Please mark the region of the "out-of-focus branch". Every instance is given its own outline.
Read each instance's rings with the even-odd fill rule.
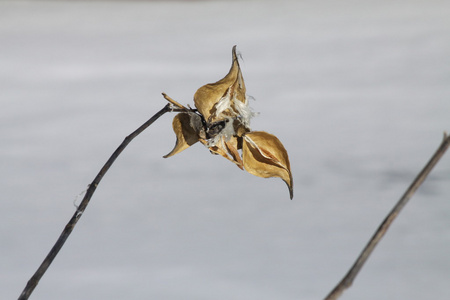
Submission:
[[[432,157],[422,170],[417,176],[403,195],[387,216],[383,221],[362,252],[351,268],[341,281],[337,285],[327,296],[324,300],[333,300],[338,299],[343,292],[345,290],[351,286],[354,280],[376,246],[387,231],[390,226],[397,216],[429,174],[434,167],[450,146],[450,136],[444,133],[444,137],[442,142]]]
[[[78,221],[81,217],[97,187],[105,174],[109,169],[116,159],[132,140],[165,113],[172,111],[172,106],[169,102],[168,104],[132,133],[126,137],[120,146],[118,147],[105,164],[89,186],[83,199],[76,211],[64,229],[57,241],[40,266],[28,282],[18,299],[21,300],[27,300],[50,265],[62,247],[73,230]]]

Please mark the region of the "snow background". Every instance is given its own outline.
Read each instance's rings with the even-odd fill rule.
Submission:
[[[30,298],[35,299],[322,299],[346,273],[372,234],[441,142],[443,130],[450,131],[450,1],[311,1],[0,1],[0,188],[2,192],[0,226],[0,299],[16,299],[50,249],[74,211],[74,198],[84,190],[123,139],[165,105],[161,91],[184,104],[193,104],[192,95],[201,85],[218,80],[230,70],[232,46],[236,44],[243,57],[242,67],[248,93],[256,99],[250,105],[261,114],[253,120],[252,128],[276,134],[289,151],[295,186],[293,202],[282,180],[257,178],[197,145],[169,159],[163,159],[176,142],[171,125],[172,115],[166,114],[130,144],[104,178],[76,228]],[[388,231],[350,289],[340,298],[345,299],[450,299],[450,156],[448,152]]]

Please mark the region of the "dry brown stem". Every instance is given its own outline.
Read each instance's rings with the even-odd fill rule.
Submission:
[[[18,299],[21,300],[27,300],[31,294],[62,247],[73,230],[78,221],[81,217],[87,206],[98,185],[105,174],[109,169],[116,159],[132,140],[166,112],[172,111],[170,103],[168,104],[153,116],[146,122],[124,139],[121,145],[118,147],[105,164],[89,186],[83,199],[76,211],[66,226],[53,247],[37,270],[28,282]]]
[[[420,186],[425,180],[431,171],[445,153],[450,145],[450,137],[444,132],[444,137],[442,142],[434,154],[425,166],[417,176],[403,195],[383,221],[372,237],[351,268],[341,281],[337,285],[324,299],[327,300],[333,300],[338,299],[343,292],[345,290],[351,286],[354,280],[376,246],[385,234],[392,223],[409,200]]]

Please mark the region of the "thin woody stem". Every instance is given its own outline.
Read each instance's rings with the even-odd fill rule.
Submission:
[[[417,176],[406,191],[381,224],[357,259],[354,264],[345,276],[328,295],[324,300],[333,300],[338,299],[343,292],[345,290],[351,286],[354,280],[376,246],[385,234],[392,223],[409,200],[412,197],[419,187],[425,180],[431,171],[450,146],[450,137],[444,132],[444,139],[432,157],[422,170]]]
[[[190,110],[184,106],[173,99],[166,94],[164,93],[162,93],[163,97],[172,104],[184,110]]]
[[[78,221],[81,217],[87,206],[98,185],[104,176],[116,159],[132,140],[165,113],[172,111],[171,105],[168,104],[132,133],[126,137],[120,146],[118,147],[105,164],[89,186],[83,199],[76,211],[66,226],[58,239],[40,266],[28,282],[18,299],[21,300],[27,300],[62,247],[73,230]]]

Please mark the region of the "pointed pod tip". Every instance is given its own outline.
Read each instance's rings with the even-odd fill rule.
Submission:
[[[282,180],[286,183],[286,184],[288,188],[289,192],[290,200],[292,200],[294,195],[294,190],[293,185],[292,176],[290,173],[290,176],[289,181]]]
[[[293,199],[294,191],[294,187],[292,175],[289,168],[289,185],[286,181],[286,183],[288,186],[289,191],[290,195],[290,199],[292,200]]]
[[[179,152],[183,151],[181,150],[182,151],[177,151],[176,146],[175,147],[172,151],[162,157],[164,158],[168,158]]]
[[[232,54],[233,62],[238,62],[238,58],[237,47],[235,44],[232,49]]]

